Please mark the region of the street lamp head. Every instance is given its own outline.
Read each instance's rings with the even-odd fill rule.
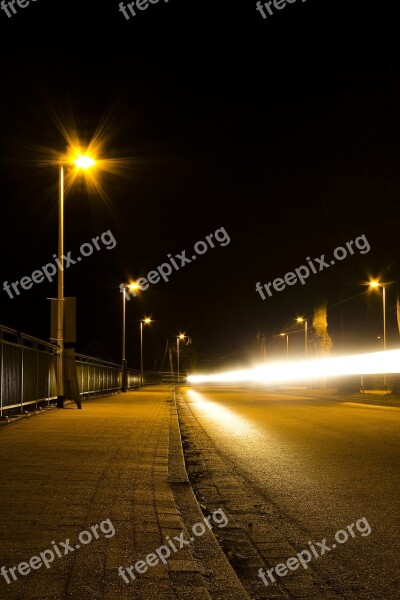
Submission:
[[[370,288],[379,288],[381,284],[377,281],[375,280],[371,281],[369,283]]]
[[[304,318],[300,317],[299,317],[295,320],[299,323],[303,323],[305,320]]]
[[[136,282],[132,282],[128,284],[127,287],[130,291],[136,291],[140,290],[140,287],[138,283]]]
[[[150,319],[152,318],[147,317],[143,319],[144,324],[150,324],[152,320]]]
[[[288,334],[285,333],[281,333],[278,335],[282,336],[286,336]]]
[[[78,156],[75,160],[75,165],[78,169],[87,170],[94,166],[95,162],[95,160],[89,156],[87,155],[78,154]]]
[[[184,335],[186,334],[179,334],[179,339],[183,340],[186,336]]]

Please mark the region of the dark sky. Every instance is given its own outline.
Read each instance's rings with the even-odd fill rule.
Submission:
[[[115,249],[98,251],[65,271],[65,294],[78,297],[78,350],[82,351],[95,338],[115,361],[120,361],[121,297],[119,283],[145,275],[183,249],[191,257],[195,243],[223,226],[232,241],[224,247],[218,245],[171,275],[170,282],[153,285],[128,303],[128,365],[138,366],[138,319],[148,313],[158,320],[147,333],[146,361],[149,366],[162,354],[167,339],[184,329],[193,339],[191,351],[204,366],[228,354],[243,358],[242,349],[256,347],[256,332],[264,332],[268,343],[299,314],[310,316],[317,305],[327,301],[330,332],[338,350],[344,342],[371,350],[381,332],[381,306],[379,294],[336,304],[363,291],[362,283],[372,275],[394,283],[388,289],[388,329],[390,345],[397,345],[395,302],[400,275],[398,255],[399,223],[399,72],[398,21],[391,3],[298,0],[263,20],[253,1],[162,0],[128,20],[118,11],[118,1],[84,3],[73,0],[37,0],[10,18],[0,11],[1,43],[1,281],[16,282],[51,261],[57,249],[57,168],[39,164],[38,158],[66,148],[58,123],[88,141],[102,126],[105,158],[125,159],[123,174],[101,176],[105,197],[87,190],[79,181],[68,194],[65,207],[65,250],[77,256],[81,244],[110,229],[117,242]],[[36,284],[13,299],[0,289],[0,323],[43,338],[49,338],[49,297],[57,295],[56,281]],[[363,255],[358,252],[333,266],[264,300],[255,290],[255,282],[268,283],[305,263],[306,257],[332,256],[334,248],[365,234],[371,250]],[[301,345],[301,333],[292,339]]]

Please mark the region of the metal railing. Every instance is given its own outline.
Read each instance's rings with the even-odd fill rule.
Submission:
[[[53,358],[58,349],[52,344],[0,325],[0,417],[5,409],[10,409],[24,406],[33,402],[50,401],[56,394],[55,374]]]
[[[165,371],[161,373],[162,379],[162,383],[168,385],[174,385],[178,384],[177,377],[177,373],[171,372],[169,371]],[[182,384],[186,383],[187,378],[187,374],[184,372],[180,372],[179,377],[179,383]]]
[[[49,403],[57,397],[55,362],[58,350],[57,346],[53,344],[4,326],[0,326],[0,417],[5,410],[20,408],[22,412],[24,406],[45,402]],[[80,393],[81,397],[103,393],[112,393],[121,390],[122,374],[121,365],[76,353],[76,361]],[[162,383],[162,375],[156,372],[144,372],[143,385],[156,385]],[[128,389],[140,387],[140,371],[128,369]]]

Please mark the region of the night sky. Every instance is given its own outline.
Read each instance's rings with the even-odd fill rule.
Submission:
[[[190,350],[199,367],[208,368],[257,358],[257,332],[264,332],[270,354],[283,352],[283,341],[272,336],[292,326],[296,315],[311,316],[316,305],[327,302],[329,329],[336,351],[378,349],[382,330],[380,293],[366,294],[341,302],[367,290],[362,285],[372,276],[393,282],[387,290],[388,347],[397,347],[396,297],[400,279],[398,252],[400,179],[399,149],[400,99],[398,21],[390,2],[296,1],[263,20],[253,1],[161,0],[127,20],[118,9],[118,2],[35,1],[10,18],[1,10],[1,262],[0,323],[47,340],[50,334],[49,297],[57,296],[57,282],[36,284],[12,300],[2,288],[50,262],[57,249],[57,167],[43,164],[46,153],[63,152],[67,146],[60,125],[86,143],[101,129],[104,157],[122,161],[120,174],[99,174],[104,194],[96,193],[77,180],[65,201],[65,250],[77,256],[81,244],[110,229],[117,242],[115,249],[98,251],[65,271],[65,294],[77,297],[78,327],[77,350],[83,352],[96,339],[113,361],[120,361],[121,331],[121,282],[142,277],[182,250],[192,257],[194,244],[222,227],[229,234],[230,244],[215,247],[171,275],[168,283],[157,283],[127,303],[128,366],[138,367],[139,319],[148,314],[157,320],[146,332],[146,367],[159,366],[167,340],[184,330],[192,339]],[[255,289],[256,282],[267,283],[306,263],[306,257],[331,257],[334,249],[364,234],[371,248],[367,254],[355,253],[337,264],[263,300]],[[293,346],[301,353],[302,332],[293,335]]]

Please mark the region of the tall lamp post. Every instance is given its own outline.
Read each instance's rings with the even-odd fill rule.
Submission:
[[[286,350],[287,358],[289,358],[289,334],[287,333],[282,333],[278,335],[282,336],[280,337],[286,336]]]
[[[136,291],[140,289],[139,285],[135,281],[127,284],[121,284],[119,287],[122,293],[122,366],[122,374],[121,391],[126,393],[127,387],[127,377],[126,344],[126,304],[127,290]]]
[[[375,281],[370,281],[369,285],[371,289],[376,289],[382,286],[382,296],[383,316],[383,351],[386,351],[386,286],[388,284]],[[384,374],[384,386],[386,386],[386,374]]]
[[[305,343],[305,357],[307,357],[307,346],[308,342],[307,337],[307,332],[308,324],[307,319],[301,318],[303,317],[299,317],[295,320],[299,323],[303,323],[304,322]]]
[[[286,350],[287,360],[289,357],[289,333],[285,332],[283,332],[279,334],[272,336],[275,338],[282,337],[286,337]]]
[[[186,334],[179,334],[179,336],[177,336],[177,382],[179,386],[180,376],[180,340],[184,340],[187,336],[184,335]]]
[[[65,191],[64,180],[64,164],[60,164],[59,169],[59,190],[58,213],[58,270],[57,319],[57,337],[58,349],[57,372],[57,408],[64,408],[64,389],[63,374],[64,352],[64,195]],[[78,154],[77,158],[74,161],[75,167],[79,170],[87,170],[95,164],[95,160],[87,155]]]
[[[143,378],[144,373],[143,364],[143,324],[150,324],[152,320],[148,317],[145,318],[140,320],[140,341],[141,371],[141,387],[143,387],[143,382],[144,376]]]

